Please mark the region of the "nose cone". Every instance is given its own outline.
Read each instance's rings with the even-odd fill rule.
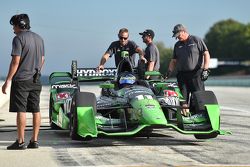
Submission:
[[[150,125],[166,125],[167,123],[167,121],[163,112],[160,105],[157,100],[153,99],[144,99],[140,100],[135,100],[131,103],[134,109],[135,109],[139,110],[141,114],[140,123]]]

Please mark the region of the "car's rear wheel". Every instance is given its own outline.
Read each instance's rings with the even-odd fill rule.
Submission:
[[[75,96],[72,101],[71,109],[70,124],[70,135],[72,140],[88,140],[92,138],[87,137],[83,137],[78,134],[78,122],[77,111],[77,107],[82,107],[89,106],[87,107],[91,106],[93,107],[95,114],[96,112],[96,99],[95,94],[87,92],[77,92]]]

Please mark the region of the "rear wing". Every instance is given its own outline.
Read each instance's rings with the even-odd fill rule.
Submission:
[[[78,68],[76,59],[75,61],[74,59],[72,62],[71,69],[71,73],[73,81],[74,80],[78,80],[80,82],[92,82],[101,81],[114,80],[117,75],[117,69],[115,68],[105,68],[104,70],[98,71],[97,72],[96,68]]]
[[[96,68],[78,68],[77,65],[77,61],[73,60],[72,63],[71,70],[72,78],[73,80],[77,80],[80,82],[92,82],[101,81],[114,80],[116,77],[117,79],[118,72],[117,68],[106,68],[102,70],[98,71],[97,72]],[[134,75],[135,74],[137,74],[137,70],[135,67],[133,70]]]
[[[97,72],[96,68],[77,68],[76,73],[76,77],[78,80],[79,81],[99,81],[114,80],[117,75],[117,69],[115,68],[105,68],[104,70],[98,71]]]
[[[75,60],[72,61],[71,69],[71,73],[69,72],[54,72],[50,75],[49,80],[51,84],[57,83],[60,82],[64,83],[72,81],[83,82],[95,82],[102,81],[113,80],[117,78],[118,76],[118,72],[117,68],[106,68],[97,72],[96,68],[78,68],[77,65],[77,61]],[[132,71],[133,74],[138,75],[139,75],[139,72],[137,68],[133,68]]]

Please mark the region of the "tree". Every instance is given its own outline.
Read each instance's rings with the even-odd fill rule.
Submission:
[[[232,19],[228,19],[228,20],[219,21],[212,26],[209,31],[205,36],[204,40],[208,47],[211,55],[213,57],[224,60],[237,60],[241,59],[245,60],[250,58],[250,24],[246,25],[236,21]]]
[[[173,50],[172,48],[166,48],[163,42],[157,42],[156,44],[159,50],[160,56],[160,71],[162,74],[166,74],[169,63],[172,58]]]
[[[204,40],[208,47],[212,58],[217,58],[221,61],[239,61],[250,60],[250,24],[243,24],[239,22],[232,19],[228,19],[228,20],[219,21],[212,26],[209,31],[205,36]],[[234,69],[230,66],[220,66],[216,69],[213,69],[213,73],[214,75],[237,74],[249,74],[249,67],[239,66],[234,66]]]

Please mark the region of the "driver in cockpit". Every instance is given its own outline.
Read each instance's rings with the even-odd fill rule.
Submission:
[[[133,74],[128,72],[123,72],[125,73],[121,74],[119,81],[119,88],[122,88],[127,87],[131,85],[135,84],[136,80],[136,78]]]

